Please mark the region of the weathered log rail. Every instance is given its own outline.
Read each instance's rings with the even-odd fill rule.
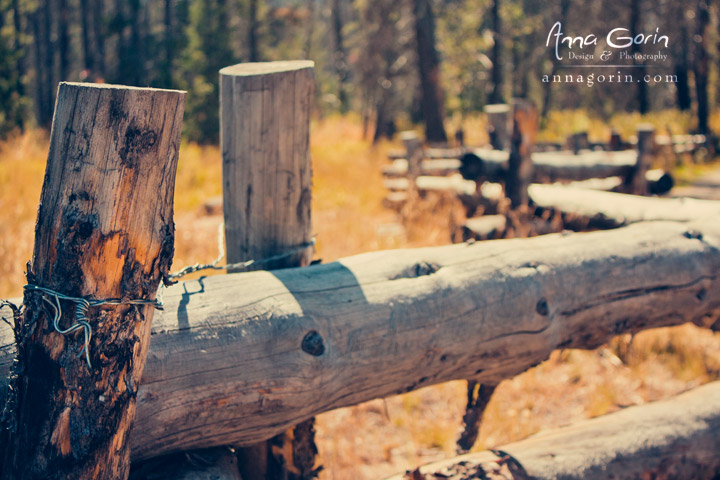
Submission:
[[[541,432],[526,439],[486,451],[464,455],[420,467],[412,474],[394,476],[386,480],[468,480],[482,478],[503,478],[549,480],[559,479],[580,480],[618,478],[663,478],[708,479],[715,478],[720,465],[720,382],[713,382],[671,398],[644,405],[634,406],[597,418],[581,421],[566,427]]]
[[[321,412],[454,379],[472,378],[492,384],[513,376],[542,361],[556,348],[594,348],[620,333],[689,322],[718,330],[720,309],[720,227],[716,221],[691,222],[648,222],[606,232],[543,236],[538,238],[364,254],[322,266],[216,276],[172,286],[165,295],[166,310],[154,318],[152,341],[138,398],[137,427],[130,436],[135,460],[173,451],[227,444],[244,445],[264,440],[299,422]],[[13,357],[10,332],[5,330],[0,366],[6,371]]]

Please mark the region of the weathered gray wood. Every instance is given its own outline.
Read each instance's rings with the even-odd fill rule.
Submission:
[[[615,177],[620,177],[626,185],[631,183],[635,171],[638,155],[633,151],[607,152],[598,152],[594,151],[573,155],[569,152],[537,152],[532,155],[533,167],[533,183],[566,182]],[[465,179],[481,181],[502,182],[507,178],[508,152],[483,149],[476,149],[464,154],[460,159],[459,171]],[[658,170],[646,170],[644,176],[649,193],[658,194],[667,193],[675,185],[671,174]]]
[[[624,409],[620,411],[560,428],[541,432],[526,439],[487,451],[468,454],[421,467],[413,479],[434,480],[440,477],[449,480],[467,480],[481,478],[504,478],[549,480],[553,479],[582,480],[657,478],[714,479],[720,469],[720,382],[713,382],[672,398]],[[396,475],[387,480],[406,480],[408,475]],[[501,473],[513,475],[502,477]]]
[[[488,119],[488,134],[490,138],[491,147],[496,150],[505,150],[510,148],[510,134],[512,130],[512,118],[510,105],[504,104],[490,104],[485,106],[484,110]]]
[[[228,233],[226,251],[230,262],[281,255],[288,250],[311,241],[311,169],[309,141],[311,107],[313,103],[314,77],[313,63],[307,61],[236,65],[221,70],[221,141],[223,156],[223,183],[225,228]],[[313,430],[291,430],[269,441],[250,446],[241,456],[245,460],[239,465],[244,476],[250,478],[285,478],[291,470],[298,480],[307,479],[314,466],[315,454],[304,462],[310,464],[308,472],[305,464],[298,464],[293,448],[300,437],[314,449]],[[268,270],[309,265],[313,251],[309,248],[301,253],[269,264],[257,264],[256,268]],[[406,146],[417,170],[422,157],[422,145],[416,137],[406,139]]]
[[[28,283],[70,296],[96,299],[153,300],[161,278],[169,273],[174,243],[173,198],[185,92],[92,84],[61,83],[58,92],[46,172],[38,214],[33,257],[27,273]],[[84,355],[77,356],[86,338],[81,328],[78,334],[63,335],[54,329],[51,311],[43,299],[56,300],[42,292],[25,290],[25,317],[16,326],[19,345],[13,391],[5,421],[2,445],[2,479],[47,478],[88,479],[120,479],[128,477],[130,451],[128,439],[135,415],[136,397],[150,340],[153,306],[109,305],[89,308],[87,318],[93,333],[88,348],[90,367]],[[63,330],[76,323],[74,304],[61,299]]]
[[[528,204],[528,196],[527,189],[533,177],[533,163],[532,156],[538,125],[538,116],[537,111],[533,104],[527,100],[515,99],[513,103],[513,128],[510,140],[510,152],[508,162],[507,176],[505,180],[505,187],[506,195],[510,200],[513,207],[520,207]]]
[[[571,228],[574,221],[581,225],[576,229],[597,228],[612,228],[637,222],[662,220],[673,221],[685,221],[695,219],[720,217],[720,202],[687,198],[655,198],[578,188],[570,186],[532,184],[529,189],[530,198],[535,206],[561,211],[566,216]]]
[[[455,147],[456,148],[425,148],[423,151],[423,157],[427,159],[454,159],[459,157],[462,153],[464,149]],[[407,158],[407,150],[396,149],[388,151],[388,158],[392,160],[403,158]]]
[[[650,222],[604,232],[547,235],[533,238],[363,254],[328,264],[296,269],[215,276],[170,287],[165,295],[166,309],[155,317],[151,348],[138,398],[138,426],[131,438],[135,459],[177,450],[227,444],[253,444],[321,412],[454,379],[472,379],[493,385],[541,361],[557,348],[594,348],[620,333],[689,322],[720,329],[720,221],[698,223]],[[5,330],[0,367],[8,371],[10,334]]]
[[[507,220],[505,215],[484,215],[467,219],[462,226],[461,238],[464,242],[471,239],[478,240],[485,240],[501,238],[505,231]]]
[[[307,243],[311,241],[309,209],[311,198],[311,176],[309,152],[309,124],[314,86],[313,61],[290,61],[286,62],[248,63],[224,68],[220,71],[221,135],[223,162],[223,200],[225,218],[234,220],[225,224],[228,264],[253,259],[262,259]],[[256,268],[281,268],[286,265],[308,264],[312,254],[308,249],[291,258],[257,266]]]

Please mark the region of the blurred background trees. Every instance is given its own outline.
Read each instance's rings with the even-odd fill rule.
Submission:
[[[215,143],[218,136],[218,69],[237,62],[310,58],[316,62],[318,114],[355,112],[362,118],[368,136],[379,139],[413,123],[424,125],[428,140],[444,141],[448,124],[459,125],[468,114],[480,111],[486,103],[504,102],[514,96],[532,98],[546,117],[550,110],[581,107],[604,119],[617,111],[692,110],[699,132],[708,132],[710,116],[719,99],[720,6],[711,0],[674,1],[670,0],[605,0],[601,2],[518,0],[0,0],[0,137],[15,129],[50,126],[58,81],[84,81],[188,89],[184,136],[200,143]],[[595,33],[601,40],[611,28],[622,27],[645,33],[659,32],[670,37],[669,58],[660,68],[639,69],[648,73],[677,74],[678,83],[642,84],[594,83],[554,84],[541,82],[542,75],[571,73],[553,61],[553,49],[546,47],[547,34],[554,23],[561,20],[565,34],[577,35]],[[657,53],[658,47],[648,44],[627,49],[632,52]]]

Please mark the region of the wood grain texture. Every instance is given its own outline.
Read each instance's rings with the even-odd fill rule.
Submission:
[[[45,177],[38,214],[33,257],[27,273],[28,282],[66,295],[99,299],[154,299],[160,280],[168,271],[172,260],[174,239],[173,196],[185,92],[99,85],[62,83],[59,87]],[[150,339],[153,307],[117,306],[92,307],[88,317],[93,330],[90,351],[92,370],[77,353],[83,344],[83,333],[63,336],[54,330],[50,313],[38,292],[25,291],[25,316],[16,326],[19,344],[8,416],[4,425],[10,432],[5,439],[2,478],[114,479],[127,477],[129,465],[129,435],[135,412],[135,401]],[[60,324],[65,328],[74,322],[74,306],[62,300],[63,314]]]
[[[309,145],[310,118],[314,87],[314,70],[312,61],[288,62],[238,65],[221,70],[221,140],[223,159],[224,218],[227,235],[227,253],[229,262],[263,258],[282,254],[287,250],[311,240],[311,184],[312,176]],[[249,447],[238,455],[244,460],[239,464],[244,477],[255,478],[302,480],[311,478],[315,460],[314,429],[291,430],[274,438]],[[270,264],[260,264],[255,268],[268,270],[309,265],[312,255],[312,248],[299,254]],[[303,464],[297,465],[293,439],[304,436],[310,453]],[[416,148],[421,152],[419,141]]]
[[[605,232],[558,234],[527,239],[505,240],[419,249],[370,253],[311,267],[210,277],[173,286],[165,295],[166,310],[155,316],[150,353],[138,398],[138,425],[132,434],[133,458],[144,458],[176,450],[227,444],[251,444],[275,435],[288,427],[322,412],[455,379],[473,379],[490,385],[509,378],[544,360],[556,348],[594,348],[620,333],[689,322],[720,329],[720,224],[715,219],[704,223],[648,222]],[[0,363],[7,370],[10,358],[5,353]],[[3,345],[11,342],[7,331]]]
[[[223,164],[223,199],[228,263],[267,258],[311,241],[310,219],[311,177],[309,146],[309,128],[313,94],[315,85],[312,61],[291,61],[241,64],[220,69],[221,141]],[[266,269],[309,264],[312,254],[309,249],[288,259],[254,267]]]
[[[689,221],[720,216],[720,202],[709,200],[702,200],[690,198],[656,198],[587,189],[570,186],[532,184],[529,189],[529,195],[534,205],[540,208],[558,210],[563,214],[567,227],[576,230],[591,228],[612,228],[644,221]]]
[[[432,480],[443,478],[448,480],[493,479],[497,478],[523,480],[530,478],[540,480],[563,479],[574,480],[627,479],[715,479],[720,466],[720,382],[713,382],[672,398],[628,408],[604,416],[578,422],[562,428],[541,432],[526,439],[488,451],[468,454],[421,467],[413,479]],[[408,475],[396,475],[387,480],[408,480]]]

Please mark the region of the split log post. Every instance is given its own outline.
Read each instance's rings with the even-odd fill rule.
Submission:
[[[628,192],[637,195],[648,195],[648,185],[646,177],[646,173],[651,165],[654,143],[654,135],[655,131],[653,126],[648,124],[642,124],[637,127],[637,136],[638,140],[637,145],[637,162],[631,174],[626,180],[626,185]]]
[[[538,125],[538,117],[536,107],[528,100],[516,99],[513,102],[513,128],[511,140],[511,149],[508,164],[508,173],[506,181],[506,195],[511,201],[513,208],[528,204],[528,194],[527,190],[533,175],[533,168],[531,156],[535,141]]]
[[[311,165],[309,145],[310,117],[315,83],[313,61],[293,61],[234,65],[220,70],[221,140],[223,159],[223,175],[224,209],[228,262],[232,263],[280,255],[311,242]],[[240,466],[243,477],[249,479],[276,478],[307,479],[315,477],[314,419],[311,418],[270,440],[239,450]],[[259,263],[249,268],[267,270],[309,265],[312,257],[312,247],[269,263]]]
[[[2,479],[122,479],[128,476],[130,455],[129,437],[135,415],[135,403],[150,339],[153,305],[105,304],[87,308],[86,326],[63,335],[58,329],[67,329],[85,319],[75,317],[79,303],[56,297],[50,291],[67,296],[98,300],[142,300],[153,304],[159,283],[171,265],[174,246],[173,197],[185,92],[89,84],[60,83],[58,92],[46,172],[37,221],[33,256],[27,272],[28,284],[51,290],[44,291],[25,289],[25,317],[16,320],[17,354],[7,415],[4,419]],[[58,326],[53,327],[54,311],[60,312],[59,305],[62,311]]]
[[[509,134],[511,127],[510,106],[506,104],[490,104],[485,106],[484,110],[487,115],[488,123],[488,132],[490,143],[493,149],[498,150],[505,150],[509,148]]]

